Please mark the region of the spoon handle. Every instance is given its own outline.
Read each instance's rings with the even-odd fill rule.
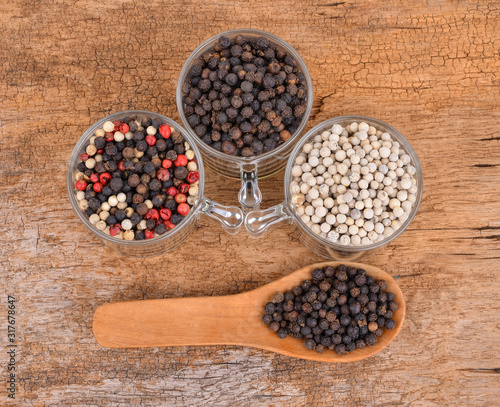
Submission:
[[[249,302],[248,296],[244,294],[216,297],[198,297],[122,302],[105,304],[96,310],[93,325],[93,331],[98,343],[105,347],[138,347],[239,344],[242,338],[246,338],[252,328],[248,320],[248,312],[255,312]]]

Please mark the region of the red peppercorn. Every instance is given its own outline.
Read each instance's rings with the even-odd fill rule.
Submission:
[[[113,132],[106,132],[105,134],[105,138],[107,142],[110,142],[114,140],[114,137]]]
[[[121,122],[119,121],[113,121],[113,123],[115,126],[114,130],[115,132],[118,131],[121,124]]]
[[[177,167],[186,166],[188,162],[188,161],[187,157],[183,154],[179,154],[174,162],[174,165]]]
[[[172,165],[172,161],[168,159],[164,159],[162,163],[162,167],[167,169],[171,167]]]
[[[103,154],[104,150],[102,149],[98,149],[97,152],[97,154]]]
[[[98,182],[99,182],[99,177],[97,173],[92,173],[94,174],[91,174],[90,178],[91,182],[95,183]]]
[[[93,186],[93,190],[97,193],[98,193],[102,192],[103,186],[100,182],[95,182]]]
[[[190,185],[185,183],[182,184],[178,187],[179,191],[181,194],[185,194],[189,191]]]
[[[180,215],[185,216],[189,213],[190,209],[189,205],[186,203],[182,203],[177,207],[177,211]]]
[[[87,161],[89,159],[89,155],[86,153],[82,153],[80,156],[81,161]]]
[[[122,160],[118,163],[118,167],[121,171],[125,171],[125,166],[124,168],[123,160]]]
[[[170,196],[175,196],[179,193],[177,189],[174,187],[169,187],[166,192]]]
[[[169,138],[171,134],[171,130],[170,126],[166,124],[163,124],[159,127],[159,131],[162,136],[166,139],[168,139]]]
[[[196,171],[192,171],[190,172],[189,172],[186,178],[186,179],[189,183],[193,183],[199,180],[199,173]]]
[[[185,194],[180,193],[175,196],[175,201],[180,204],[186,202],[187,198]]]
[[[155,145],[156,141],[156,137],[152,135],[149,135],[145,137],[145,140],[148,145],[151,146]]]
[[[107,185],[108,183],[112,178],[110,174],[106,172],[104,173],[103,173],[99,176],[99,180],[103,185]]]
[[[171,222],[172,221],[167,220],[163,222],[167,228],[167,230],[170,230],[174,228],[175,226],[176,225]]]
[[[129,131],[129,127],[128,124],[124,123],[121,123],[119,127],[119,131],[124,134],[125,134]]]
[[[167,208],[161,208],[159,212],[160,217],[164,220],[169,220],[171,218],[172,212]]]
[[[160,168],[157,172],[157,176],[158,180],[162,181],[166,181],[170,179],[170,173],[168,169],[164,168]]]
[[[151,230],[145,230],[144,234],[146,239],[149,239],[154,238],[154,232]]]
[[[145,218],[149,220],[150,219],[152,219],[156,221],[159,219],[159,214],[157,210],[155,209],[150,209],[146,214]]]
[[[121,225],[117,223],[117,224],[111,226],[109,230],[109,232],[111,236],[115,236],[122,230]]]
[[[85,190],[87,186],[87,182],[85,180],[81,179],[80,179],[76,181],[75,185],[76,189],[81,190],[79,191],[83,191]]]

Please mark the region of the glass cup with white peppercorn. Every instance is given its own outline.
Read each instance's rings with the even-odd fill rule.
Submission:
[[[402,233],[415,217],[422,198],[423,180],[419,159],[413,148],[400,132],[380,120],[361,116],[341,116],[320,123],[305,134],[294,149],[289,158],[284,177],[285,201],[266,210],[252,211],[246,215],[245,225],[251,237],[258,238],[268,230],[289,223],[295,226],[295,232],[304,245],[321,256],[336,259],[356,259],[368,252],[386,245]]]
[[[279,38],[267,32],[251,29],[235,29],[218,34],[206,40],[194,50],[185,63],[179,76],[176,95],[177,107],[183,124],[196,143],[207,165],[219,174],[236,179],[241,179],[241,187],[238,197],[242,208],[246,211],[259,208],[262,199],[262,195],[258,185],[258,179],[269,176],[279,171],[286,165],[288,157],[305,127],[312,108],[313,98],[313,92],[312,81],[308,70],[303,60],[297,52],[291,45]],[[213,51],[216,44],[222,37],[234,41],[243,37],[248,40],[256,41],[262,38],[278,50],[283,51],[292,58],[299,74],[303,76],[302,83],[305,103],[301,108],[303,112],[298,123],[293,125],[293,130],[285,132],[286,136],[283,142],[269,151],[264,151],[248,157],[244,156],[227,154],[219,150],[203,141],[201,135],[197,135],[196,126],[190,126],[187,110],[188,106],[185,102],[185,93],[182,88],[190,74],[190,69],[208,52]],[[279,133],[284,129],[275,130]],[[280,129],[279,125],[274,129]],[[241,66],[245,65],[243,60]]]
[[[113,114],[98,121],[88,128],[77,143],[70,157],[67,174],[67,188],[71,204],[77,215],[87,228],[101,239],[107,246],[117,250],[124,255],[136,257],[144,257],[155,256],[172,250],[181,244],[193,230],[197,220],[202,216],[220,223],[229,234],[237,233],[243,223],[243,214],[240,208],[232,206],[223,206],[205,197],[204,192],[205,176],[201,154],[189,133],[177,123],[168,117],[152,112],[137,110],[131,110]],[[97,223],[84,212],[87,206],[85,199],[80,196],[84,191],[79,191],[75,188],[77,181],[82,180],[91,183],[90,178],[76,168],[81,161],[82,154],[86,154],[96,138],[96,133],[114,121],[120,122],[126,118],[132,118],[138,123],[145,118],[156,119],[160,122],[166,124],[173,137],[174,133],[179,133],[184,140],[184,146],[186,153],[196,166],[196,168],[190,167],[199,174],[199,180],[191,184],[191,188],[197,189],[195,195],[186,193],[189,205],[193,207],[189,211],[176,226],[160,235],[156,234],[153,238],[141,240],[127,240],[122,237],[123,233],[119,233],[118,237],[110,235],[107,229],[101,230],[97,227]],[[117,132],[124,141],[131,139],[132,133],[124,134]],[[118,198],[116,204],[120,204],[119,200]]]

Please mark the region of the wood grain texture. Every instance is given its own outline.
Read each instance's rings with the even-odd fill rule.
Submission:
[[[120,348],[166,346],[236,345],[249,346],[272,351],[288,356],[323,362],[340,363],[356,362],[377,354],[393,341],[401,330],[405,319],[406,307],[403,293],[394,278],[386,272],[377,267],[361,263],[329,261],[306,266],[270,283],[253,290],[234,295],[174,298],[110,303],[100,306],[94,314],[93,332],[96,339],[103,347]],[[375,345],[356,350],[341,356],[327,350],[322,354],[306,349],[303,342],[290,337],[282,340],[262,322],[263,309],[276,292],[285,292],[311,278],[311,273],[314,269],[329,266],[336,267],[341,264],[366,270],[367,275],[387,282],[387,293],[393,293],[399,307],[392,316],[397,326],[391,330],[386,329]]]
[[[320,406],[328,405],[387,406],[496,406],[500,398],[499,279],[500,239],[500,1],[344,1],[340,2],[277,0],[223,2],[219,0],[121,1],[14,0],[2,3],[0,62],[0,345],[0,380],[6,379],[6,294],[18,297],[19,362],[18,405],[29,406]],[[313,78],[315,101],[310,125],[340,114],[362,114],[378,118],[396,127],[413,145],[422,162],[425,190],[420,210],[409,229],[384,249],[361,260],[396,275],[407,300],[407,320],[397,340],[375,357],[348,365],[305,361],[250,348],[230,346],[138,349],[102,349],[92,336],[92,317],[96,307],[111,301],[235,294],[264,285],[301,267],[322,260],[301,245],[289,228],[276,229],[257,242],[242,234],[230,237],[218,226],[202,223],[181,248],[153,260],[123,259],[101,247],[73,213],[65,189],[65,170],[73,146],[88,125],[109,113],[132,108],[156,111],[178,120],[175,104],[175,84],[184,60],[201,41],[221,31],[242,26],[266,30],[288,41],[303,57]],[[225,204],[237,203],[237,184],[208,171],[206,196]],[[283,172],[262,181],[263,209],[283,199]],[[0,406],[8,403],[2,386]]]

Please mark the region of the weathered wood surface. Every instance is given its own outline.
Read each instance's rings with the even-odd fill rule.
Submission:
[[[204,406],[313,406],[336,405],[497,406],[500,400],[499,281],[500,239],[500,1],[373,1],[309,2],[280,0],[253,2],[193,1],[15,1],[2,2],[0,62],[0,349],[0,405],[10,405],[6,395],[6,295],[17,296],[19,344],[17,404],[25,406]],[[124,259],[107,250],[80,224],[67,199],[65,183],[66,164],[74,144],[88,125],[108,113],[134,108],[157,111],[178,120],[175,104],[175,84],[184,60],[201,41],[216,33],[241,26],[267,30],[290,42],[305,59],[313,78],[315,102],[311,125],[340,114],[362,114],[380,118],[400,130],[415,147],[423,166],[425,189],[420,211],[409,229],[388,247],[362,260],[396,275],[407,300],[407,318],[402,332],[390,346],[373,358],[343,366],[300,360],[256,349],[228,346],[121,350],[100,348],[91,332],[93,311],[100,305],[112,301],[203,295],[233,294],[258,287],[321,258],[304,248],[288,228],[277,229],[259,241],[224,234],[220,227],[202,222],[186,243],[170,254],[147,260]],[[236,203],[238,184],[208,171],[207,195],[223,203]],[[283,173],[262,181],[265,207],[281,201]]]
[[[357,361],[370,357],[381,351],[396,338],[403,326],[406,313],[404,296],[396,280],[388,273],[377,267],[362,263],[329,260],[329,261],[308,265],[256,289],[233,295],[171,298],[150,300],[124,301],[104,304],[95,311],[93,322],[93,332],[98,343],[105,347],[115,348],[212,345],[227,345],[250,346],[275,352],[288,356],[323,362],[346,363]],[[340,356],[333,352],[311,352],[305,348],[303,342],[293,339],[283,340],[262,324],[262,310],[276,292],[285,292],[311,278],[311,273],[316,267],[336,266],[342,265],[365,269],[367,274],[377,280],[384,279],[387,284],[387,291],[394,294],[398,307],[391,318],[395,321],[395,328],[384,333],[374,346],[368,346]]]

